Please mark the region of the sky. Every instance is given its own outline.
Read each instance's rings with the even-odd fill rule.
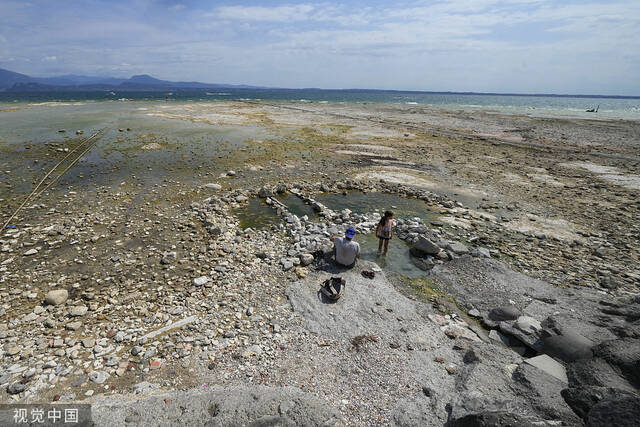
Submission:
[[[344,2],[155,0],[0,0],[0,68],[35,76],[74,74],[122,77],[145,73],[165,80],[272,86],[276,87],[365,88],[438,91],[470,91],[481,92],[640,95],[640,0],[515,0],[359,1]]]

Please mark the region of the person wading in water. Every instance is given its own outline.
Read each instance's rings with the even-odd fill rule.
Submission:
[[[384,251],[383,255],[387,256],[389,242],[393,235],[393,215],[394,215],[392,211],[386,211],[384,215],[378,223],[376,231],[376,235],[379,239],[378,251],[377,256],[381,255],[384,245]]]

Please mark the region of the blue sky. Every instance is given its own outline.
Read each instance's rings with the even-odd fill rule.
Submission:
[[[312,1],[88,0],[78,1],[0,0],[0,68],[42,77],[68,73],[125,77],[145,72],[161,79],[290,87],[363,88],[541,93],[582,93],[640,95],[640,1],[636,0],[481,0],[316,2]]]

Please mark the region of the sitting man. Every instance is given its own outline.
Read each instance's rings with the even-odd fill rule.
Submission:
[[[350,227],[346,230],[344,238],[340,235],[332,235],[330,238],[334,245],[335,260],[337,264],[351,269],[355,264],[357,258],[360,258],[360,245],[352,239],[355,235],[356,231]]]

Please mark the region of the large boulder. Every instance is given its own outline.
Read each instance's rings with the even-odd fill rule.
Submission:
[[[562,390],[561,394],[565,401],[579,417],[586,421],[589,413],[593,407],[601,401],[607,399],[618,399],[635,395],[631,392],[614,388],[604,387],[579,387],[577,388],[570,388]]]
[[[496,321],[515,320],[519,318],[522,314],[520,310],[516,307],[512,305],[508,305],[510,306],[505,306],[492,309],[489,314],[489,319]]]
[[[611,365],[619,369],[623,376],[636,388],[640,388],[640,339],[628,338],[613,340],[602,343],[593,349],[594,355],[600,357],[605,360]]]
[[[433,242],[425,237],[424,236],[420,236],[413,246],[414,250],[419,252],[424,256],[429,255],[435,256],[440,252],[441,248]]]
[[[640,419],[640,398],[636,395],[628,395],[621,397],[617,396],[604,399],[596,404],[589,412],[587,416],[586,423],[586,427],[608,427],[612,426],[621,427],[633,427],[637,426]]]
[[[537,426],[540,420],[528,419],[524,416],[514,413],[506,411],[485,411],[483,412],[469,414],[455,420],[451,421],[448,425],[452,427],[483,427],[506,426],[531,427]]]
[[[593,355],[591,348],[593,347],[593,342],[586,338],[576,333],[571,333],[573,334],[548,336],[543,338],[543,344],[542,349],[543,353],[567,362],[572,362],[578,360],[591,358]]]
[[[523,398],[530,405],[536,409],[536,413],[544,419],[551,420],[560,420],[566,425],[575,425],[581,422],[572,409],[566,402],[559,398],[562,391],[566,386],[565,382],[527,363],[522,363],[515,370],[512,376],[514,383],[512,386],[518,393],[519,397]]]
[[[588,386],[599,387],[611,387],[626,390],[633,391],[634,389],[627,380],[623,378],[617,370],[603,359],[599,358],[593,358],[589,359],[581,359],[567,365],[567,376],[571,387],[584,387]]]

